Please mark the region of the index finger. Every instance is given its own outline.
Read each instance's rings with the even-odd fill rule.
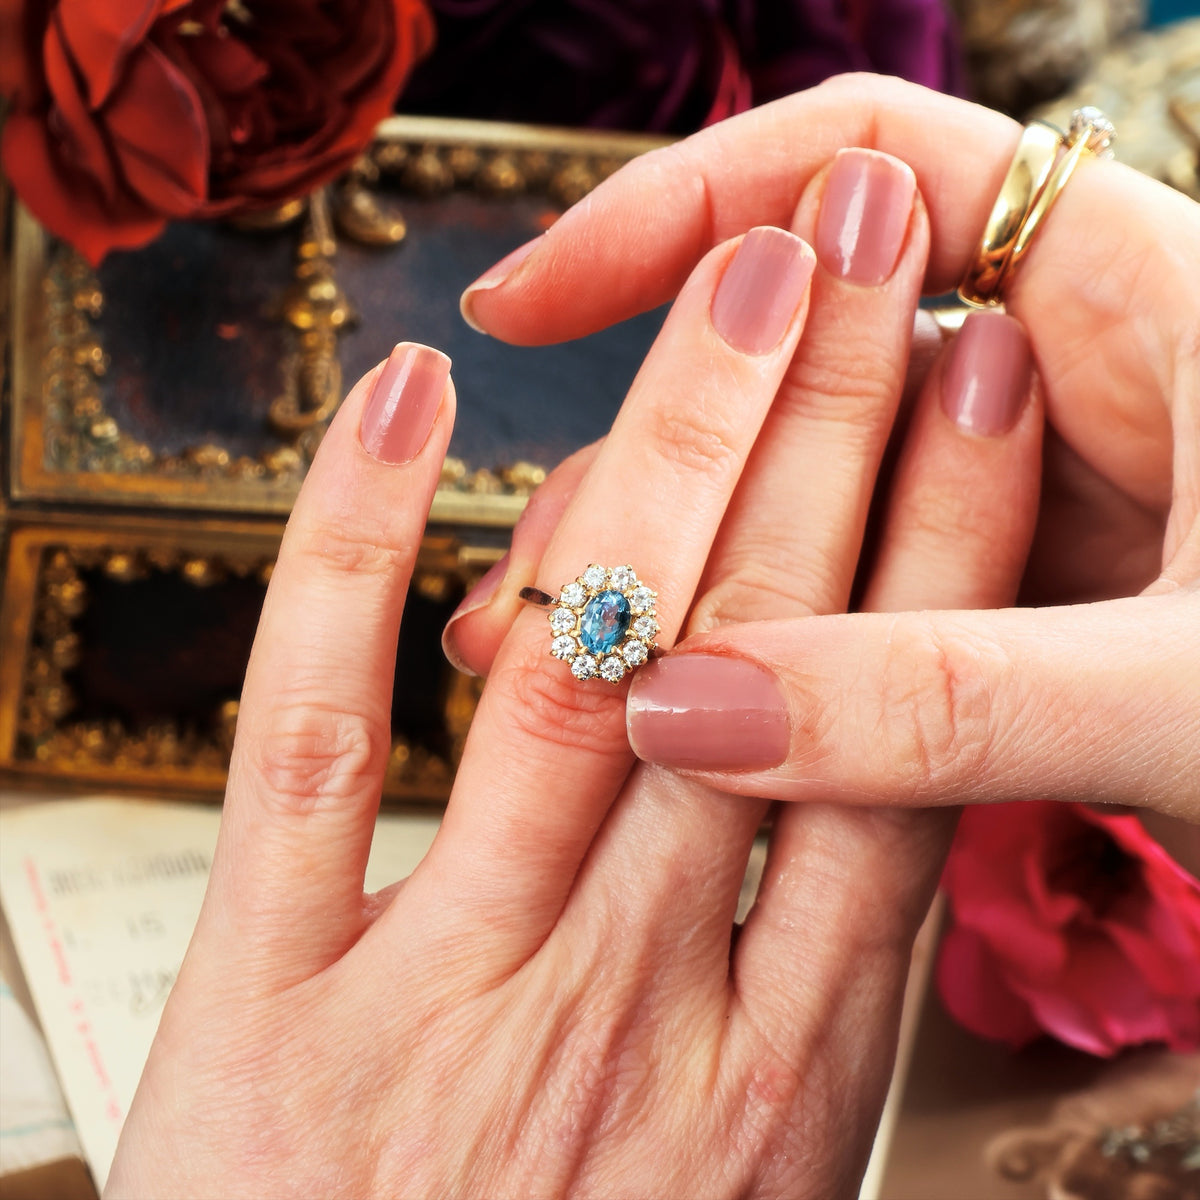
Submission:
[[[864,75],[845,75],[711,127],[683,141],[635,159],[567,213],[524,256],[514,255],[470,288],[463,298],[464,315],[489,333],[515,344],[539,344],[577,337],[664,302],[676,294],[694,265],[712,246],[757,225],[787,225],[810,178],[845,147],[873,148],[903,160],[913,169],[930,214],[933,236],[926,291],[946,291],[956,285],[976,244],[1020,133],[1017,122],[990,110],[895,79]],[[1038,253],[1059,230],[1049,221],[1039,236]],[[1080,238],[1074,236],[1069,249],[1078,255]]]

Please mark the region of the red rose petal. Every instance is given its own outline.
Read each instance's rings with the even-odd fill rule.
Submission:
[[[374,87],[376,76],[389,61],[396,36],[396,25],[403,19],[401,14],[390,12],[388,5],[368,3],[358,6],[358,12],[339,32],[344,45],[325,61],[329,74],[341,81],[340,91],[347,97],[353,97],[359,91]],[[337,39],[329,39],[335,45]]]
[[[1027,998],[1035,1021],[1040,1030],[1075,1048],[1100,1057],[1111,1057],[1119,1047],[1112,1042],[1108,1032],[1089,1006],[1084,1004],[1075,997],[1062,992],[1040,991]]]
[[[1085,913],[1086,907],[1080,897],[1051,884],[1048,875],[1048,865],[1044,855],[1038,856],[1029,853],[1022,859],[1024,889],[1032,907],[1045,923],[1055,926],[1064,926]]]
[[[1026,969],[1036,975],[1054,975],[1061,969],[1067,958],[1066,940],[1059,929],[1045,924],[1034,911],[1018,901],[1005,904],[999,901],[974,908],[970,919],[960,917],[960,905],[954,901],[955,916],[965,926],[979,934],[1000,957],[1021,962]]]
[[[42,58],[44,32],[48,23],[52,0],[1,0],[0,5],[0,95],[6,96],[17,111],[31,112],[45,104],[46,94]]]
[[[40,68],[20,78],[47,124],[46,145],[57,160],[57,182],[78,177],[112,213],[114,244],[125,244],[150,213],[156,226],[161,215],[211,215],[267,205],[309,191],[345,169],[367,145],[379,120],[386,116],[415,59],[432,45],[434,23],[423,0],[254,0],[250,21],[222,0],[30,0],[25,10],[40,29],[60,18],[42,93],[41,49],[23,59]],[[89,255],[101,254],[94,226],[102,212],[92,203],[83,219]]]
[[[143,41],[163,8],[158,0],[59,0],[56,16],[72,58],[85,82],[89,104],[94,110],[103,105],[120,78],[128,57]]]
[[[4,125],[0,155],[5,171],[22,200],[46,230],[74,245],[95,266],[113,249],[145,246],[162,232],[166,221],[125,198],[110,206],[94,188],[94,180],[64,172],[47,137],[43,121],[20,114],[11,114]]]
[[[55,155],[66,170],[88,176],[109,205],[115,204],[121,187],[109,146],[78,87],[77,77],[63,44],[57,24],[52,21],[46,31],[43,54],[47,81],[52,99],[52,108],[45,120],[48,141],[55,147]]]
[[[1189,1053],[1200,1049],[1200,1006],[1193,997],[1159,999],[1159,1007],[1163,1014],[1167,1032],[1163,1039],[1168,1047],[1176,1053]]]
[[[208,141],[202,106],[187,80],[157,47],[148,44],[129,59],[128,70],[112,98],[105,117],[126,183],[152,207],[170,216],[189,216],[196,212],[207,196]]]
[[[188,61],[188,75],[194,85],[198,74],[206,86],[222,97],[237,96],[247,93],[262,83],[269,73],[265,63],[237,38],[199,34],[185,39],[175,39],[186,44],[178,47]],[[173,61],[179,62],[178,57],[172,52]]]

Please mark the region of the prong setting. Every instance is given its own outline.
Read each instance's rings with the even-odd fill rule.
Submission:
[[[615,685],[652,656],[659,628],[655,611],[657,594],[639,579],[632,566],[625,564],[610,568],[593,563],[575,580],[563,586],[548,616],[552,634],[549,654],[567,664],[577,680],[598,678]]]

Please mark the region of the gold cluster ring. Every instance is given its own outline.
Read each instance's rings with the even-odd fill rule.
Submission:
[[[572,582],[566,584],[554,595],[535,587],[523,587],[518,594],[524,602],[548,610],[551,656],[565,663],[578,681],[596,678],[615,684],[647,662],[657,648],[659,628],[656,611],[657,592],[641,580],[629,564],[609,568],[593,562]]]

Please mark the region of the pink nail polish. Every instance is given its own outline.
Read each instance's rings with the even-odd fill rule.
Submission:
[[[978,436],[998,436],[1007,432],[1015,425],[1028,397],[1032,372],[1032,356],[1028,338],[1021,324],[1009,315],[998,311],[981,310],[970,313],[965,320],[950,350],[942,381],[942,410],[966,433]]]
[[[787,756],[790,738],[786,699],[777,677],[752,662],[720,655],[680,654],[652,662],[635,674],[627,702],[627,727],[630,744],[640,759],[672,767],[709,770],[761,769],[779,765]]]
[[[360,425],[360,439],[365,449],[380,461],[397,465],[409,462],[417,456],[427,441],[437,415],[450,372],[451,360],[439,351],[414,343],[399,343],[380,370],[364,408]]]
[[[763,226],[748,231],[728,265],[713,296],[710,313],[712,324],[723,340],[736,350],[749,355],[763,354],[774,348],[784,336],[803,300],[815,265],[814,253],[801,239],[782,229]]]
[[[441,642],[444,655],[457,670],[466,674],[476,674],[466,662],[458,649],[456,627],[463,618],[483,608],[490,602],[506,575],[510,560],[510,553],[505,553],[477,582],[465,596],[446,623],[442,635]]]
[[[869,286],[882,283],[892,275],[903,247],[916,194],[916,180],[911,168],[890,156],[864,149],[846,149],[839,152],[828,175],[817,223],[815,246],[819,260],[828,271],[852,283]]]
[[[464,597],[451,617],[450,622],[482,607],[490,601],[505,576],[510,562],[511,554],[507,552],[489,568]]]
[[[519,265],[527,259],[542,241],[544,235],[539,235],[511,252],[482,274],[465,289],[460,299],[460,312],[466,322],[478,332],[486,332],[474,318],[472,307],[473,298],[480,292],[493,289],[500,286],[509,278]]]

